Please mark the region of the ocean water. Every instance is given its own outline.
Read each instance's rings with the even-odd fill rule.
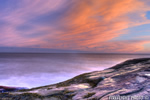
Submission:
[[[150,55],[139,55],[119,54],[74,54],[76,53],[70,54],[22,54],[16,53],[8,54],[7,53],[3,54],[1,52],[0,57],[0,85],[9,86],[24,87],[31,88],[41,86],[48,85],[60,82],[66,80],[82,73],[83,73],[102,70],[113,66],[119,63],[129,59],[138,58],[150,58]]]

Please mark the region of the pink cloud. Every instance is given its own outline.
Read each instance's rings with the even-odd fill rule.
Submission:
[[[43,0],[38,0],[34,1],[28,0],[23,0],[20,5],[21,7],[8,14],[7,16],[0,15],[2,20],[8,21],[9,25],[0,30],[5,34],[0,37],[1,41],[0,45],[10,46],[25,47],[29,46],[33,47],[36,45],[40,45],[41,48],[46,48],[75,50],[79,50],[101,52],[105,51],[112,52],[126,52],[135,51],[135,52],[144,50],[143,45],[150,42],[146,41],[124,42],[126,43],[120,41],[116,42],[109,42],[114,38],[126,33],[128,32],[123,30],[127,28],[145,24],[150,23],[150,22],[145,16],[146,11],[150,10],[150,8],[145,1],[135,0],[116,0],[112,1],[108,0],[73,0],[68,2],[60,0],[45,0],[43,3]],[[58,20],[59,23],[53,23],[56,25],[38,25],[30,23],[33,28],[32,30],[26,32],[17,30],[16,27],[23,25],[21,24],[26,24],[26,22],[35,17],[41,15],[52,12],[52,11],[61,10],[64,6],[68,8]],[[29,35],[38,32],[47,32],[47,34],[44,34],[39,37],[29,38],[30,37],[25,37],[21,35],[23,33]],[[133,15],[137,15],[134,18]]]

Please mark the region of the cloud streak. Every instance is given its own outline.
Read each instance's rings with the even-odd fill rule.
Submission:
[[[1,41],[0,46],[29,47],[36,48],[38,44],[38,48],[63,49],[72,50],[80,50],[92,52],[106,52],[104,51],[113,52],[128,52],[132,51],[137,52],[144,50],[143,45],[150,42],[147,40],[141,40],[133,41],[131,40],[125,43],[121,41],[112,41],[115,37],[119,37],[121,35],[129,32],[124,29],[128,30],[128,28],[150,23],[149,19],[146,18],[146,12],[150,9],[149,5],[146,0],[141,1],[139,0],[112,0],[114,1],[106,0],[64,0],[65,1],[59,0],[45,0],[44,2],[41,0],[32,1],[30,0],[21,0],[23,1],[14,0],[16,1],[10,5],[14,5],[18,1],[17,6],[14,10],[10,10],[12,6],[5,5],[5,8],[10,8],[5,10],[0,16],[0,26],[3,26],[0,30],[3,35],[0,38]]]

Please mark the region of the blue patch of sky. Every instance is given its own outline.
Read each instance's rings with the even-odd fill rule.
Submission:
[[[29,31],[34,28],[30,25],[21,25],[17,27],[17,30],[22,31]]]
[[[149,19],[150,19],[150,11],[147,11],[146,14],[146,18]]]
[[[5,27],[7,27],[9,24],[10,23],[4,20],[0,20],[0,31],[2,34],[3,30],[5,30]],[[4,29],[3,29],[3,28],[4,28]]]
[[[75,5],[73,3],[68,5],[67,2],[67,0],[64,4],[66,5],[61,7],[60,8],[53,11],[48,12],[44,14],[37,16],[36,16],[33,18],[29,20],[28,19],[28,23],[38,25],[48,25],[52,27],[54,26],[56,29],[56,26],[57,28],[58,26],[60,30],[64,30],[64,27],[62,28],[59,27],[60,26],[64,23],[61,22],[64,20],[62,20],[65,16],[66,18],[66,13],[68,13],[69,12],[71,7],[73,6],[71,5]],[[63,22],[66,23],[68,22]]]
[[[65,13],[67,9],[65,7],[64,9],[60,9],[56,11],[49,12],[45,14],[38,16],[35,17],[29,20],[30,23],[35,24],[39,24],[42,25],[40,24],[45,25],[51,25],[60,24],[59,21],[59,19],[63,18]]]
[[[20,6],[21,8],[20,3],[22,1],[18,0],[0,0],[0,8],[1,14],[3,12],[8,13],[14,11],[14,10],[19,8]]]
[[[127,31],[127,34],[123,34],[118,37],[117,37],[111,40],[140,40],[140,37],[146,36],[150,36],[150,24],[145,24],[143,25],[142,25],[130,28],[125,29],[124,31]],[[143,39],[142,37],[141,39]]]
[[[22,34],[21,35],[28,38],[35,38],[43,36],[48,34],[48,32],[34,32],[36,33],[27,34],[22,32]]]
[[[10,24],[7,22],[8,21],[0,20],[0,27],[6,25]]]

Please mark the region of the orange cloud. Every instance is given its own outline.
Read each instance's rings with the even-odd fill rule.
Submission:
[[[150,21],[147,20],[141,15],[146,12],[149,7],[145,4],[145,2],[138,0],[112,0],[114,1],[106,0],[77,0],[72,3],[72,7],[68,10],[65,16],[62,20],[61,22],[64,23],[63,26],[66,30],[61,33],[58,37],[61,42],[60,44],[64,43],[62,44],[68,45],[72,44],[74,49],[79,49],[89,47],[92,45],[92,47],[96,49],[97,46],[101,46],[102,44],[100,43],[106,42],[122,34],[126,33],[122,30],[124,29],[138,25],[149,23]],[[135,14],[139,17],[138,18],[134,17],[131,16]],[[138,19],[140,19],[140,21],[134,21]]]
[[[134,49],[135,51],[139,51],[143,49],[143,45],[147,43],[147,41],[126,42],[126,43],[120,41],[112,42],[111,40],[116,37],[119,37],[120,35],[128,33],[125,29],[136,26],[146,24],[150,22],[145,16],[146,11],[150,10],[150,8],[144,0],[71,0],[67,2],[63,2],[60,0],[54,1],[52,0],[45,2],[38,0],[31,2],[31,0],[24,0],[24,6],[21,8],[16,10],[9,15],[11,16],[0,17],[4,20],[6,20],[10,23],[7,27],[9,30],[5,29],[5,36],[0,37],[0,39],[6,39],[1,43],[1,45],[5,44],[7,46],[15,46],[24,47],[29,46],[33,47],[38,44],[41,48],[45,48],[60,49],[92,51],[101,52],[105,51],[116,52],[129,52]],[[23,32],[16,30],[16,27],[26,23],[30,19],[34,18],[35,16],[46,15],[52,12],[54,15],[50,18],[58,17],[58,22],[53,22],[52,25],[47,24],[47,25],[28,23],[34,28],[27,32]],[[49,34],[44,34],[39,37],[35,37],[33,38],[29,37],[25,37],[21,35],[22,33],[28,35],[40,32],[44,32],[43,31]],[[58,10],[62,11],[62,8],[66,8],[63,10],[63,14],[59,14],[60,12]],[[58,11],[56,14],[55,11]]]
[[[97,44],[97,52],[107,52],[105,53],[114,52],[129,53],[132,53],[141,52],[141,53],[145,51],[146,50],[143,45],[149,43],[150,43],[150,41],[148,40],[142,40],[138,41],[121,41],[109,42],[101,43],[101,44],[99,47]],[[92,50],[94,48],[89,48],[92,49],[90,50],[94,52],[94,50]]]

